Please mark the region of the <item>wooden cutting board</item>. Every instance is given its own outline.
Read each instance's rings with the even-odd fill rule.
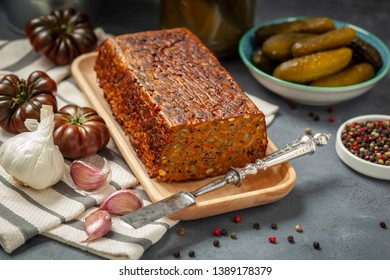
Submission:
[[[198,197],[196,204],[171,215],[171,219],[188,220],[211,216],[269,203],[279,200],[290,192],[294,186],[296,179],[295,169],[287,162],[268,169],[264,172],[249,176],[245,179],[240,187],[233,185],[228,185],[218,190]],[[72,74],[81,90],[83,91],[99,115],[106,121],[112,137],[125,160],[153,202],[155,202],[174,194],[182,190],[192,191],[217,178],[211,178],[203,180],[181,183],[165,183],[150,178],[143,164],[135,153],[122,128],[116,121],[112,115],[111,109],[109,105],[105,100],[102,89],[99,87],[94,69],[93,69],[97,53],[93,52],[79,56],[72,64],[71,70]],[[267,153],[277,150],[275,146],[269,138]]]

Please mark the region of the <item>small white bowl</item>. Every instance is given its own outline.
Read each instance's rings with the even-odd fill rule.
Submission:
[[[353,169],[363,174],[374,178],[386,180],[390,180],[390,166],[381,165],[364,160],[354,155],[343,145],[341,137],[342,132],[346,125],[352,123],[356,122],[369,121],[379,121],[390,120],[390,115],[366,115],[353,118],[343,123],[339,128],[337,132],[336,145],[336,151],[341,160],[347,165]]]
[[[367,92],[380,80],[388,73],[390,66],[390,55],[389,50],[385,44],[376,36],[358,27],[341,21],[333,20],[337,28],[347,26],[353,28],[357,31],[357,36],[369,43],[377,49],[381,56],[383,61],[382,67],[378,69],[375,76],[369,80],[358,84],[348,86],[336,87],[318,87],[289,82],[276,78],[258,69],[251,61],[252,54],[257,47],[255,40],[255,36],[256,30],[260,27],[278,23],[286,22],[304,18],[305,17],[293,17],[289,18],[282,18],[262,23],[252,28],[245,33],[241,39],[239,45],[239,54],[242,60],[252,75],[258,82],[271,91],[285,98],[302,104],[319,106],[336,104],[345,101],[355,98]]]

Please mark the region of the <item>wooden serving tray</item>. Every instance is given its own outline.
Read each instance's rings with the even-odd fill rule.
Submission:
[[[264,172],[246,177],[241,186],[228,185],[218,190],[199,196],[195,205],[185,208],[169,216],[173,219],[186,220],[196,219],[256,206],[273,202],[280,199],[289,193],[292,189],[296,180],[296,173],[291,164],[287,162],[268,169]],[[88,53],[78,57],[72,64],[71,70],[72,74],[81,90],[84,92],[99,115],[106,121],[112,137],[125,160],[153,202],[155,202],[174,194],[182,190],[192,191],[217,178],[211,178],[203,180],[180,183],[166,183],[155,180],[149,177],[143,164],[135,153],[122,128],[116,121],[112,115],[111,109],[109,105],[105,100],[102,89],[98,85],[95,72],[93,68],[95,63],[96,53]],[[269,153],[277,149],[270,139],[267,151]]]

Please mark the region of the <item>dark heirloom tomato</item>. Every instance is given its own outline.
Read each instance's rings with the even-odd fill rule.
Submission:
[[[36,71],[31,73],[27,80],[21,79],[12,73],[3,77],[0,82],[0,126],[10,133],[19,133],[28,131],[23,122],[28,118],[36,119],[40,120],[40,110],[43,104],[53,106],[53,112],[57,112],[57,102],[54,94],[56,93],[57,89],[56,83],[44,72],[40,71]]]
[[[55,10],[49,14],[30,20],[26,26],[26,33],[35,51],[45,55],[53,62],[58,65],[63,65],[70,64],[78,55],[95,50],[97,43],[97,38],[86,14],[80,12],[76,12],[72,7],[64,10]]]
[[[110,138],[110,134],[105,122],[97,113],[94,109],[87,107],[80,107],[76,105],[66,105],[57,112],[54,117],[55,125],[53,134],[54,136],[54,142],[59,148],[62,154],[66,158],[74,159],[92,155],[102,148],[106,146]]]

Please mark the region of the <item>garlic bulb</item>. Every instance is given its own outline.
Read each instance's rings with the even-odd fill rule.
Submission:
[[[63,174],[64,163],[64,159],[58,148],[54,143],[53,139],[54,119],[54,114],[50,114],[46,107],[41,109],[41,121],[37,126],[36,131],[20,133],[4,142],[0,149],[0,165],[21,184],[27,186],[40,190],[52,186],[60,180]]]

